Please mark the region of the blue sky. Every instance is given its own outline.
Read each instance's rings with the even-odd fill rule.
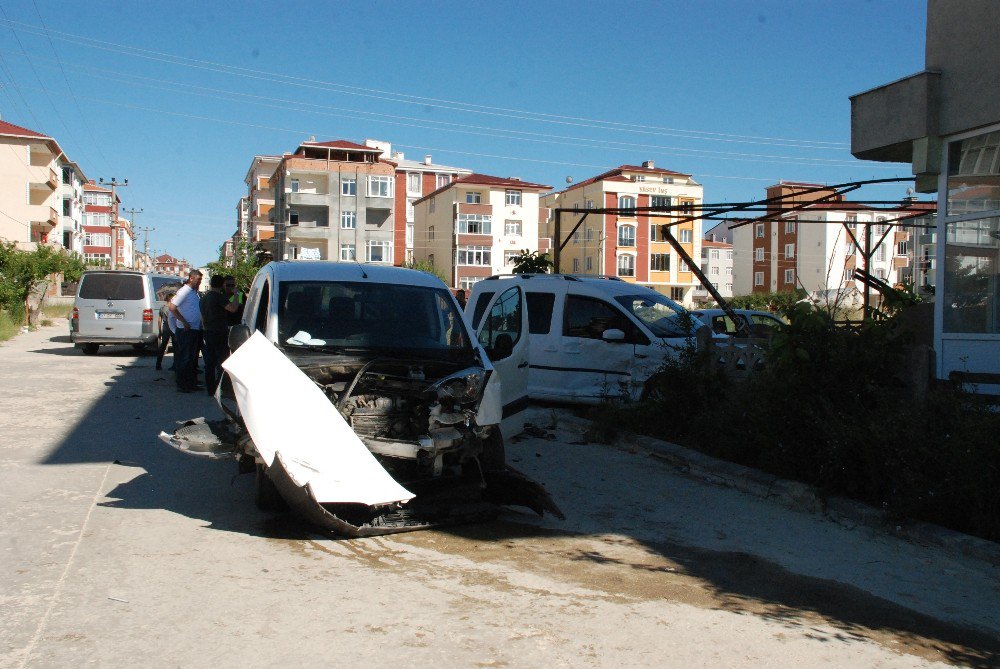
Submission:
[[[435,162],[562,187],[569,176],[578,181],[614,166],[654,160],[657,166],[692,174],[704,185],[705,202],[733,202],[763,197],[763,187],[780,179],[826,183],[909,175],[909,166],[858,161],[850,157],[850,96],[923,68],[926,2],[919,0],[787,0],[623,2],[147,2],[69,3],[46,0],[0,0],[0,111],[4,120],[54,136],[90,178],[129,178],[123,206],[143,209],[137,225],[155,227],[150,245],[201,264],[216,258],[219,244],[235,230],[236,206],[253,155],[291,152],[303,139],[386,139],[412,159],[431,153]],[[866,198],[902,198],[905,186],[872,188]]]

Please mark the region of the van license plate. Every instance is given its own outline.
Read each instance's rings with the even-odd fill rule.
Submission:
[[[123,319],[124,315],[122,312],[97,312],[98,319]]]

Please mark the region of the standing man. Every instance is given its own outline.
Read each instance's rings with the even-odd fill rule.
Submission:
[[[201,388],[197,383],[197,358],[201,343],[201,319],[199,287],[202,279],[202,273],[197,270],[192,270],[187,281],[177,292],[168,305],[171,315],[174,334],[176,380],[178,392],[193,392]]]
[[[218,383],[221,378],[221,365],[228,355],[228,333],[230,317],[238,311],[240,304],[235,295],[235,279],[213,274],[210,279],[210,289],[205,295],[200,304],[204,342],[205,388],[207,394],[214,395]],[[231,283],[233,290],[227,290]],[[222,292],[225,285],[226,293]]]

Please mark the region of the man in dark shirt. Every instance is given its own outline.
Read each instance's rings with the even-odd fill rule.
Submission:
[[[238,311],[240,306],[238,299],[223,292],[224,285],[233,279],[219,275],[213,275],[210,280],[210,289],[201,301],[202,326],[204,341],[205,387],[207,394],[214,395],[218,383],[221,378],[221,365],[228,355],[228,332],[232,315]]]

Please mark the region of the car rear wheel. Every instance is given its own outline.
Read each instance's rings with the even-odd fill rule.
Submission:
[[[268,475],[263,464],[256,464],[256,490],[255,501],[256,505],[260,510],[267,511],[280,511],[288,509],[285,501],[281,496],[273,482]]]
[[[99,349],[99,344],[93,343],[83,343],[81,347],[82,352],[87,355],[93,355],[97,353]]]

